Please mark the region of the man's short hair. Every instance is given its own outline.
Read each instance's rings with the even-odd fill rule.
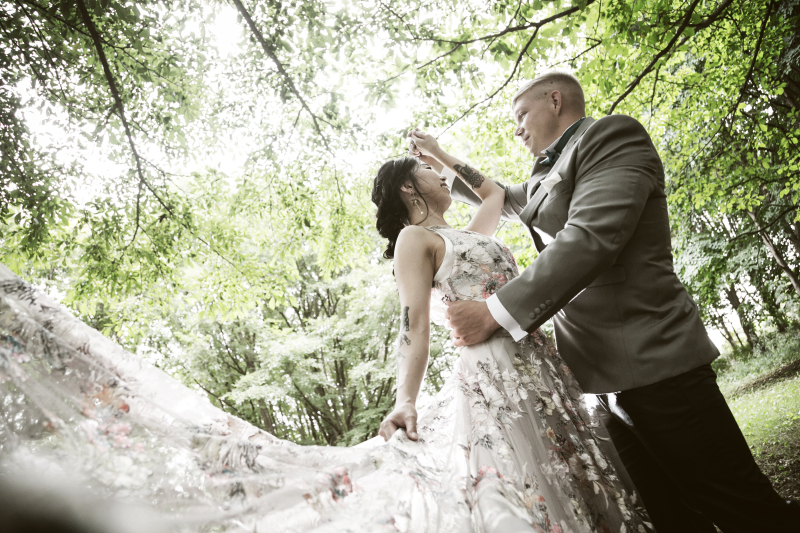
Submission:
[[[511,100],[511,106],[513,107],[519,98],[533,89],[544,89],[542,95],[547,94],[553,90],[557,90],[562,94],[565,107],[573,108],[577,107],[580,110],[585,110],[585,100],[583,90],[578,79],[572,74],[566,71],[558,70],[551,70],[543,73],[532,80],[528,80],[522,84]]]

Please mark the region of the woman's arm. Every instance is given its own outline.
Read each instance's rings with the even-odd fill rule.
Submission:
[[[417,418],[416,403],[427,366],[429,355],[430,329],[430,300],[431,288],[435,271],[435,254],[439,238],[428,230],[417,226],[409,226],[401,231],[396,244],[394,269],[400,299],[401,311],[399,334],[395,355],[397,362],[397,394],[395,408],[381,423],[379,434],[387,440],[400,428],[405,428],[408,436],[412,440],[417,440]]]
[[[493,235],[499,223],[505,199],[505,190],[493,181],[488,179],[480,172],[442,150],[434,137],[414,129],[409,135],[419,151],[434,158],[446,167],[452,169],[482,200],[481,204],[465,229],[487,235]]]

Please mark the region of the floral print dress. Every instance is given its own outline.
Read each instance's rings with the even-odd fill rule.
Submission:
[[[81,487],[93,486],[104,498],[139,501],[138,513],[148,506],[154,521],[163,520],[164,530],[197,531],[249,531],[259,533],[341,532],[462,533],[478,532],[627,533],[644,531],[643,512],[613,466],[614,452],[602,438],[603,429],[586,410],[577,383],[549,340],[539,331],[516,343],[502,330],[483,343],[463,348],[451,374],[438,394],[418,406],[418,442],[411,441],[400,430],[386,443],[380,436],[353,447],[302,446],[278,439],[215,407],[203,397],[83,323],[57,303],[0,265],[0,457],[0,469],[21,468],[46,480],[58,471]],[[443,302],[465,299],[484,300],[519,273],[510,251],[495,239],[467,231],[436,227],[430,229],[443,237],[448,252],[435,280],[433,314],[442,318]]]
[[[598,424],[584,404],[583,395],[575,379],[549,339],[538,330],[517,343],[502,329],[488,340],[462,349],[451,379],[456,413],[455,438],[465,457],[468,477],[465,490],[476,529],[482,531],[590,532],[645,531],[646,516],[637,502],[635,492],[624,487],[607,453],[608,444],[597,436]],[[473,232],[444,227],[431,227],[445,242],[447,252],[433,283],[434,320],[441,316],[438,303],[459,300],[485,300],[519,273],[512,254],[499,240]]]

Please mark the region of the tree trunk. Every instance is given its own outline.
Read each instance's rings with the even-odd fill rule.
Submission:
[[[751,283],[757,288],[760,297],[763,303],[763,307],[773,320],[778,331],[782,333],[786,331],[789,325],[789,322],[785,314],[781,310],[779,305],[775,298],[774,291],[769,289],[764,283],[755,283],[755,276],[751,275]]]
[[[751,348],[754,347],[758,339],[753,323],[746,315],[739,298],[734,285],[732,283],[725,291],[729,302],[737,314],[744,333],[747,339],[748,344]]]
[[[755,224],[761,238],[764,243],[772,255],[779,267],[782,269],[789,279],[798,295],[800,295],[800,280],[794,271],[790,268],[781,252],[773,243],[765,231],[760,226],[755,215],[752,211],[746,211]]]
[[[789,240],[793,245],[797,253],[800,257],[800,222],[795,222],[792,224],[785,220],[782,221],[782,226]]]
[[[742,347],[734,341],[734,337],[728,329],[725,323],[724,317],[719,317],[719,316],[714,319],[715,324],[721,327],[723,336],[732,348],[734,352],[736,352]]]
[[[311,410],[306,406],[305,410],[308,418],[312,436],[315,442],[320,442],[320,438],[317,432],[317,422],[313,416]]]
[[[274,435],[274,431],[275,431],[273,419],[271,413],[263,399],[257,401],[258,406],[259,410],[264,426],[265,431],[269,433]]]

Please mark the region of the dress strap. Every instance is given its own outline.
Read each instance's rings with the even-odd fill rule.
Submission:
[[[434,282],[439,282],[444,281],[448,277],[452,270],[454,262],[454,248],[452,242],[446,235],[434,228],[427,228],[438,235],[444,240],[445,246],[445,253],[442,262],[433,279]]]

